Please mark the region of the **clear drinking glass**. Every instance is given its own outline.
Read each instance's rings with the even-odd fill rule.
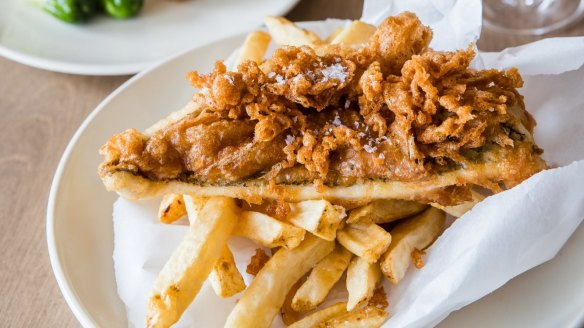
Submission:
[[[565,27],[577,21],[583,17],[584,11],[584,0],[483,0],[483,21],[486,27],[497,32],[520,35],[542,35]]]

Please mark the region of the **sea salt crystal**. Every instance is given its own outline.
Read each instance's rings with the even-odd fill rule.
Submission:
[[[280,84],[284,84],[286,80],[285,78],[278,74],[277,76],[276,74],[276,79],[275,77],[277,83]]]
[[[293,82],[296,83],[298,83],[301,79],[305,79],[304,78],[303,74],[299,74],[297,75],[293,78]]]
[[[385,155],[382,153],[380,153],[378,157],[381,159],[385,159]]]
[[[333,125],[337,127],[342,125],[342,121],[341,121],[339,116],[337,115],[339,114],[337,114],[334,119],[332,123]]]
[[[285,140],[286,144],[287,145],[288,145],[292,144],[295,140],[295,138],[291,135],[287,135]]]
[[[347,77],[347,73],[344,67],[340,64],[336,63],[336,64],[326,67],[321,72],[323,76],[323,82],[325,82],[331,79],[335,79],[339,81],[340,83],[344,83]]]
[[[277,74],[275,72],[272,72],[268,73],[268,78],[272,78]]]
[[[357,133],[357,136],[361,138],[363,138],[367,135],[366,134],[362,132],[358,132],[360,133]]]
[[[223,77],[227,80],[228,80],[231,85],[234,85],[234,81],[233,77],[228,74],[224,74]]]
[[[344,107],[346,109],[348,109],[350,107],[351,101],[347,99],[345,102]],[[358,124],[360,122],[354,122]]]
[[[370,153],[374,153],[377,149],[377,147],[373,147],[370,145],[366,145],[363,147],[366,152]]]

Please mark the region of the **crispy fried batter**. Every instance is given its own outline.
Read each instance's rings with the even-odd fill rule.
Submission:
[[[415,14],[407,12],[397,16],[387,18],[381,25],[369,41],[368,46],[375,55],[375,57],[382,65],[384,73],[394,74],[399,75],[403,65],[414,55],[419,54],[426,50],[432,38],[432,32],[430,28],[423,26]]]
[[[263,249],[258,248],[257,250],[256,248],[256,253],[250,258],[250,262],[246,268],[246,273],[250,274],[255,276],[263,267],[268,261],[270,258]]]
[[[432,33],[428,27],[423,26],[414,14],[407,13],[388,19],[381,24],[366,46],[358,49],[330,45],[323,54],[307,46],[279,48],[261,67],[251,61],[241,64],[236,72],[229,72],[223,63],[217,62],[214,71],[204,76],[192,71],[188,76],[193,86],[204,91],[195,94],[193,100],[202,111],[191,114],[149,137],[134,130],[128,130],[112,138],[100,151],[106,158],[99,171],[102,177],[112,170],[125,170],[156,180],[180,179],[195,183],[225,185],[251,178],[261,178],[277,184],[349,185],[369,180],[422,181],[433,175],[469,167],[479,163],[497,163],[498,171],[489,177],[460,178],[461,188],[473,183],[498,191],[501,185],[510,188],[546,166],[539,156],[542,151],[533,142],[531,135],[535,122],[525,110],[522,97],[516,90],[524,84],[516,69],[476,71],[468,67],[475,54],[471,48],[455,52],[438,52],[427,49]],[[442,204],[453,204],[454,200],[445,200]]]
[[[425,256],[425,252],[416,248],[414,248],[414,249],[411,254],[411,255],[414,265],[417,269],[421,269],[425,264],[424,261],[423,256]]]
[[[274,200],[268,199],[264,199],[261,203],[257,204],[253,204],[245,202],[243,204],[243,209],[249,211],[253,211],[262,213],[270,216],[279,220],[285,221],[291,212],[291,208],[289,203],[278,199]]]
[[[388,302],[385,290],[383,286],[384,285],[381,285],[375,289],[372,297],[368,300],[368,305],[373,306],[374,306],[380,309],[384,309],[388,307]]]

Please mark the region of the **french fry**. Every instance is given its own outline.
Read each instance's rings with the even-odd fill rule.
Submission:
[[[375,263],[379,258],[388,248],[392,240],[391,234],[379,226],[373,223],[354,223],[346,225],[342,230],[337,232],[337,241],[343,246],[354,254],[362,258],[371,263]]]
[[[183,196],[179,194],[168,194],[163,197],[160,205],[158,215],[159,221],[163,223],[170,224],[176,221],[185,215],[186,215],[186,209],[184,203]]]
[[[366,306],[366,307],[338,316],[328,320],[319,326],[317,327],[336,328],[379,328],[387,318],[389,314],[386,311],[373,306]]]
[[[259,65],[263,60],[263,58],[268,48],[271,38],[270,34],[262,31],[254,31],[248,35],[245,41],[242,45],[240,49],[239,54],[235,62],[234,68],[235,67],[244,62],[250,60],[255,62]]]
[[[363,222],[386,223],[407,217],[421,212],[426,209],[428,205],[406,200],[389,200],[384,199],[380,200],[376,200],[364,206],[351,211],[347,220],[347,223]]]
[[[485,199],[485,196],[473,190],[471,191],[472,195],[472,200],[455,206],[441,206],[443,205],[433,203],[431,205],[442,210],[447,213],[455,217],[460,217],[473,208],[478,203]]]
[[[237,207],[234,200],[226,197],[215,197],[208,200],[192,224],[188,232],[161,271],[155,282],[148,304],[147,317],[147,327],[168,327],[175,323],[195,297],[211,271],[237,222]],[[193,206],[191,196],[184,197],[186,207],[189,214]]]
[[[302,278],[295,283],[286,296],[285,300],[280,311],[281,317],[284,324],[288,326],[298,321],[302,318],[302,313],[297,311],[292,308],[292,304],[293,298],[297,291],[304,282]]]
[[[225,245],[222,250],[219,258],[215,263],[212,271],[208,278],[215,293],[222,298],[230,297],[246,289],[246,286],[242,276],[238,270],[232,253],[227,245]]]
[[[369,262],[360,257],[354,257],[351,261],[347,270],[347,277],[346,284],[349,295],[348,297],[347,310],[350,311],[364,304],[373,296],[375,289],[381,278],[381,273],[378,263],[369,263]]]
[[[213,269],[208,278],[212,287],[217,295],[224,298],[230,297],[242,291],[246,287],[240,272],[238,270],[232,254],[227,245],[226,244],[223,248],[219,257],[213,266]],[[188,197],[189,202],[186,204],[189,208],[188,215],[191,226],[195,227],[199,214],[206,202],[207,198],[192,196],[182,196],[184,197]]]
[[[245,211],[241,213],[238,224],[234,230],[234,234],[248,238],[263,246],[268,248],[279,247],[293,248],[299,245],[305,236],[305,230],[281,221],[262,213],[251,211]]]
[[[369,40],[369,39],[375,32],[377,28],[373,25],[368,24],[358,20],[355,20],[347,27],[340,32],[332,39],[331,44],[359,45],[365,43]]]
[[[314,267],[307,279],[297,291],[292,301],[292,308],[297,311],[302,312],[307,312],[313,310],[325,300],[330,291],[338,280],[339,280],[349,264],[353,254],[337,243],[334,251],[329,254]]]
[[[287,221],[296,226],[304,229],[323,239],[331,241],[335,239],[337,229],[346,215],[344,209],[339,206],[335,206],[325,200],[310,200],[291,204],[290,203],[291,212],[287,219]]]
[[[191,227],[196,223],[199,215],[205,204],[209,198],[207,197],[201,197],[195,196],[183,195],[184,204],[187,211],[189,223],[190,223]]]
[[[313,32],[299,27],[294,23],[282,17],[275,17],[269,16],[264,18],[264,22],[268,29],[270,34],[276,43],[283,45],[300,46],[305,45],[314,46],[322,43],[322,40]]]
[[[326,39],[323,41],[327,44],[330,44],[339,34],[343,32],[345,28],[343,27],[337,27],[332,33],[328,35]]]
[[[396,284],[403,278],[408,268],[412,262],[412,253],[415,249],[422,250],[426,248],[440,235],[444,228],[445,218],[444,212],[438,209],[432,207],[421,214],[415,217],[408,219],[394,227],[391,232],[393,240],[387,251],[382,257],[380,261],[380,268],[391,283]]]
[[[347,313],[347,302],[340,302],[315,312],[292,324],[287,327],[290,328],[313,328],[317,327],[321,324],[325,323],[326,321],[335,317],[343,315]]]
[[[260,271],[234,307],[225,324],[225,328],[244,328],[249,327],[256,328],[269,327],[285,301],[285,297],[294,284],[317,263],[334,249],[334,242],[324,240],[309,234],[300,245],[292,249],[282,248],[276,252]]]

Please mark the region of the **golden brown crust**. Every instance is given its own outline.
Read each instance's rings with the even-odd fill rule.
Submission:
[[[369,299],[368,304],[369,306],[373,306],[380,309],[386,309],[389,305],[384,287],[381,285],[375,289],[372,297]]]
[[[263,249],[259,248],[255,250],[255,254],[250,258],[250,262],[246,268],[246,273],[256,276],[270,258]]]

